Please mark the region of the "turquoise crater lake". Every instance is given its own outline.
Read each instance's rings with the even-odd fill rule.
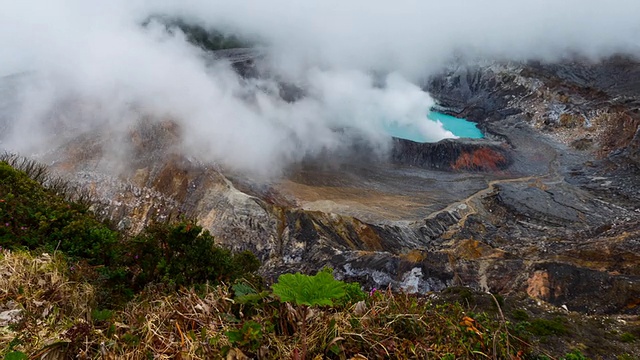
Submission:
[[[440,122],[445,130],[449,131],[460,138],[483,138],[484,136],[482,132],[478,129],[477,124],[464,119],[455,117],[434,111],[430,111],[427,115],[425,121]],[[386,129],[389,134],[395,137],[410,140],[417,142],[428,142],[428,140],[415,128],[411,126],[406,126],[395,124],[386,125]]]

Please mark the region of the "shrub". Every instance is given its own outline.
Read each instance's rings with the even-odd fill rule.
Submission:
[[[214,237],[191,221],[183,221],[176,224],[156,224],[148,227],[140,234],[130,239],[125,239],[117,232],[95,218],[86,205],[68,201],[57,191],[65,187],[57,180],[53,181],[41,164],[11,156],[11,161],[25,168],[27,172],[16,169],[4,161],[0,161],[0,247],[12,249],[22,248],[43,250],[49,252],[61,252],[80,264],[89,264],[82,276],[100,284],[99,299],[106,305],[115,305],[119,302],[130,299],[135,289],[139,290],[151,282],[164,283],[171,287],[188,286],[210,282],[229,282],[246,274],[256,271],[260,265],[259,260],[249,251],[234,254],[229,250],[214,245]],[[40,183],[54,181],[56,187],[48,190]]]
[[[569,353],[567,353],[563,358],[562,356],[561,360],[587,360],[587,356],[586,358],[579,350],[575,349],[574,350]]]
[[[120,235],[99,221],[83,206],[72,202],[68,202],[62,197],[50,190],[45,189],[41,184],[32,179],[23,171],[15,169],[5,162],[0,162],[0,246],[8,248],[23,248],[34,249],[39,248],[49,251],[59,250],[72,257],[83,258],[93,265],[109,265],[117,258],[116,247]],[[36,173],[41,178],[45,176],[38,172]]]
[[[350,282],[348,283],[344,283],[343,288],[345,292],[345,296],[341,299],[337,299],[337,303],[342,306],[345,306],[349,304],[353,304],[366,299],[368,294],[361,289],[361,285],[356,282]]]
[[[636,341],[636,336],[631,333],[627,332],[626,332],[620,335],[620,341],[630,343],[628,342],[632,342]]]
[[[263,333],[261,324],[251,320],[249,320],[242,325],[239,329],[231,330],[224,333],[228,338],[230,343],[234,346],[248,348],[254,351],[258,349],[261,343]]]
[[[512,313],[512,318],[517,321],[528,321],[529,319],[529,315],[525,310],[521,309],[514,309]]]
[[[234,254],[229,250],[215,245],[213,236],[192,221],[183,221],[174,225],[168,224],[154,224],[132,239],[130,248],[127,254],[129,264],[132,268],[137,269],[133,287],[139,289],[151,282],[161,282],[170,286],[187,286],[208,283],[230,282],[248,273],[254,272],[260,267],[258,259],[249,251]]]
[[[227,33],[216,29],[203,27],[197,24],[187,22],[179,18],[175,18],[156,16],[152,16],[143,23],[143,26],[147,26],[153,19],[165,24],[167,30],[171,32],[179,30],[185,34],[187,40],[191,43],[207,51],[214,51],[226,49],[243,48],[254,46],[254,42],[240,37],[236,35]]]
[[[568,333],[568,331],[563,323],[561,318],[555,318],[550,320],[537,318],[531,321],[530,325],[528,329],[531,333],[538,336],[559,335],[563,335]]]

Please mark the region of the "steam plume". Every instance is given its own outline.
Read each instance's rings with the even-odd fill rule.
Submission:
[[[184,131],[185,147],[193,155],[237,169],[270,175],[302,157],[345,146],[344,128],[358,133],[377,149],[389,145],[384,125],[393,122],[418,126],[425,137],[434,140],[453,136],[437,124],[426,122],[424,116],[434,101],[415,84],[442,67],[454,57],[555,60],[576,53],[596,59],[618,52],[638,54],[639,24],[636,20],[640,2],[630,0],[598,1],[502,0],[480,1],[388,1],[198,0],[114,0],[107,2],[89,2],[85,0],[29,0],[21,1],[2,1],[0,15],[0,85],[4,99],[0,101],[0,146],[27,153],[40,152],[78,134],[106,128],[125,131],[143,114],[176,120]],[[166,24],[148,20],[164,16],[231,33],[256,41],[266,55],[261,64],[273,75],[263,79],[246,79],[237,75],[225,60],[214,60],[179,31],[167,31]],[[294,103],[281,100],[275,78],[303,87],[306,96]],[[5,76],[27,73],[19,78]]]

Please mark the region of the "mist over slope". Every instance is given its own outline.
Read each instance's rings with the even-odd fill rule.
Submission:
[[[142,117],[173,120],[180,124],[184,149],[193,156],[239,170],[264,175],[277,175],[288,165],[307,156],[348,146],[353,140],[364,141],[384,155],[391,139],[384,131],[385,123],[414,124],[432,141],[453,136],[442,127],[425,121],[425,115],[434,102],[420,87],[423,80],[453,60],[497,59],[502,60],[556,60],[577,54],[594,60],[617,53],[639,54],[640,26],[634,17],[640,9],[638,1],[587,2],[572,0],[560,3],[549,1],[426,1],[362,2],[268,0],[264,1],[142,1],[89,2],[78,0],[35,0],[0,4],[0,48],[0,87],[11,86],[11,98],[3,100],[0,115],[5,130],[0,138],[1,147],[28,154],[43,152],[81,133],[107,131],[115,138],[126,135],[129,128]],[[169,17],[250,39],[265,55],[257,66],[268,70],[269,78],[253,79],[240,77],[225,60],[216,59],[188,41],[184,33],[156,19]],[[279,97],[278,85],[282,80],[304,89],[307,96],[293,103]],[[5,76],[24,73],[18,80]]]

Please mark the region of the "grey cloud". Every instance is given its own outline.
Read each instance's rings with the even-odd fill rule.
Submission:
[[[596,59],[618,52],[638,54],[639,23],[635,18],[640,9],[638,1],[532,1],[504,0],[402,1],[200,0],[114,0],[106,2],[79,0],[26,0],[0,3],[0,76],[29,71],[29,75],[14,96],[21,105],[0,115],[11,124],[0,145],[28,153],[43,151],[65,136],[109,127],[125,131],[141,113],[177,121],[185,131],[185,149],[200,158],[244,171],[272,175],[305,156],[344,146],[345,137],[335,129],[349,128],[359,132],[376,148],[384,150],[390,141],[383,128],[390,122],[415,125],[431,140],[453,136],[437,124],[424,121],[424,116],[434,101],[415,84],[451,61],[453,57],[525,60],[530,59],[554,60],[576,53]],[[267,64],[276,78],[286,79],[304,87],[308,96],[294,103],[285,102],[269,90],[278,87],[271,79],[251,80],[240,78],[225,61],[209,62],[202,50],[190,44],[180,32],[168,33],[159,23],[144,27],[140,24],[151,15],[167,15],[260,40]],[[378,86],[378,74],[386,74],[385,87]]]

